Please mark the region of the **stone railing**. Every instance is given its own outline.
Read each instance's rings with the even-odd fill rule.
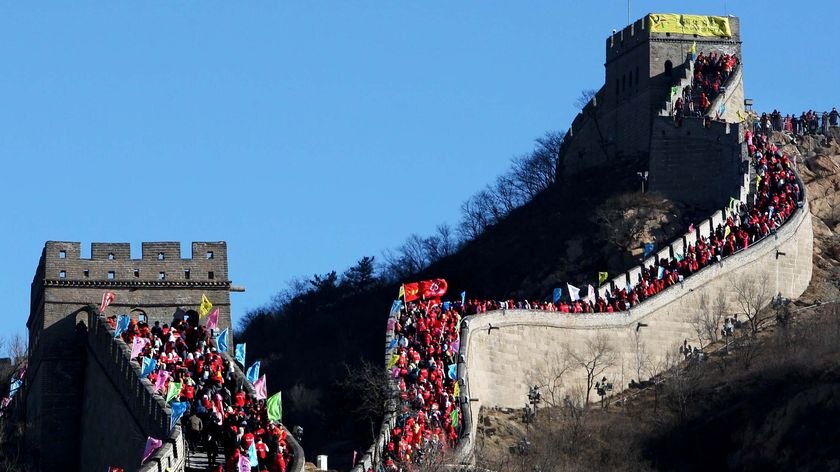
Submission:
[[[392,382],[392,389],[394,393],[394,398],[388,400],[385,406],[385,412],[379,433],[374,444],[372,444],[354,466],[351,472],[364,472],[371,468],[376,469],[380,464],[381,454],[390,439],[391,431],[396,423],[396,399],[399,394],[396,382]],[[384,349],[385,350],[383,368],[388,366],[393,350],[388,348],[395,338],[394,333],[394,328],[396,321],[395,317],[389,316],[386,329]]]
[[[91,306],[88,310],[88,339],[90,351],[124,400],[129,412],[145,435],[164,439],[164,444],[138,469],[144,472],[156,471],[161,472],[167,471],[176,472],[184,469],[186,454],[185,444],[180,426],[170,427],[171,411],[164,398],[156,393],[150,381],[140,377],[142,367],[135,361],[130,359],[130,348],[120,339],[114,337],[114,331],[103,317],[99,316],[96,308]]]
[[[685,298],[699,296],[705,289],[723,291],[733,279],[749,271],[759,271],[771,261],[775,261],[777,267],[767,270],[776,274],[773,293],[777,292],[791,298],[799,296],[806,288],[810,280],[812,244],[812,229],[805,187],[797,175],[797,184],[800,189],[799,207],[780,228],[752,245],[700,270],[683,281],[668,288],[624,312],[572,314],[530,310],[498,310],[464,318],[460,335],[460,355],[458,365],[458,378],[461,385],[460,405],[464,423],[464,430],[456,452],[459,462],[466,464],[471,462],[476,443],[477,415],[483,403],[482,396],[506,390],[506,386],[495,384],[493,380],[523,370],[505,366],[504,373],[483,382],[494,384],[490,387],[484,385],[475,392],[476,381],[471,382],[468,361],[475,362],[476,349],[485,343],[475,344],[473,337],[489,337],[489,326],[503,330],[518,327],[552,330],[550,336],[554,344],[561,344],[560,330],[568,330],[577,339],[586,333],[601,331],[611,333],[638,330],[642,322],[660,325],[667,323],[686,324],[684,320],[672,320],[688,310],[683,307]],[[664,251],[682,250],[699,236],[708,236],[716,227],[717,223],[725,221],[724,212],[718,211],[698,226],[697,233],[689,233],[647,260],[651,264],[658,255],[665,257]],[[679,329],[670,328],[662,330],[660,344],[666,343]],[[641,274],[640,266],[619,277],[621,282]],[[792,282],[793,286],[783,287],[779,272],[785,273],[783,278]],[[510,338],[498,341],[499,346],[514,344]],[[504,359],[504,353],[494,352],[493,359]],[[525,336],[521,341],[535,343],[535,339]],[[503,402],[498,394],[491,404]],[[780,257],[794,258],[790,261],[779,262]],[[688,328],[684,333],[690,332],[694,328]]]

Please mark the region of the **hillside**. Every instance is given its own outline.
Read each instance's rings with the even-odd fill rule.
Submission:
[[[415,277],[446,277],[452,298],[465,289],[469,298],[525,297],[546,299],[553,288],[566,282],[595,283],[598,271],[620,272],[640,260],[632,255],[645,240],[667,240],[687,227],[691,212],[652,194],[640,195],[636,162],[623,162],[596,170],[571,181],[558,183],[515,211],[454,254],[435,263]],[[315,277],[295,294],[248,315],[237,341],[247,341],[250,355],[261,360],[272,387],[284,390],[286,424],[304,426],[304,447],[311,461],[316,454],[330,454],[330,464],[340,469],[348,465],[353,451],[366,450],[379,426],[379,417],[363,404],[368,393],[349,387],[348,374],[359,371],[365,362],[378,367],[382,363],[383,337],[388,308],[397,293],[397,285],[384,283],[373,275],[369,267],[356,266],[342,276],[333,273]],[[640,228],[628,223],[640,219],[648,222]]]
[[[794,144],[788,136],[776,134],[774,140],[787,143],[784,150],[799,156],[799,173],[807,188],[814,227],[814,274],[808,290],[789,309],[767,310],[766,316],[786,314],[752,341],[727,356],[719,344],[707,363],[686,365],[658,376],[658,387],[618,395],[607,409],[583,409],[578,405],[568,404],[542,412],[530,435],[519,411],[483,410],[479,424],[479,463],[496,470],[575,470],[840,470],[840,452],[829,438],[836,437],[840,429],[834,420],[840,413],[837,396],[840,391],[840,276],[840,240],[838,236],[840,209],[840,146],[807,136]],[[526,435],[533,442],[527,456],[519,455],[518,446]]]

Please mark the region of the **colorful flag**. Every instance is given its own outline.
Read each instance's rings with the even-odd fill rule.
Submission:
[[[657,279],[660,280],[664,277],[665,269],[663,266],[659,266],[658,269]]]
[[[457,399],[458,396],[459,398],[460,390],[460,382],[456,381],[454,387],[453,392],[453,396]]]
[[[454,380],[457,379],[457,364],[452,363],[448,367],[448,374],[449,378]]]
[[[123,314],[118,316],[115,328],[115,333],[114,338],[118,338],[121,334],[127,330],[130,324],[130,319],[127,314]]]
[[[448,311],[450,309],[451,303],[448,301],[444,301],[442,305],[444,311]]]
[[[655,247],[653,243],[644,243],[644,253],[643,257],[647,258],[654,251]]]
[[[453,409],[450,415],[451,423],[452,427],[457,427],[458,423],[458,416],[459,416],[457,407]]]
[[[248,380],[251,384],[255,384],[259,376],[260,369],[261,365],[261,361],[256,361],[247,369],[246,376]]]
[[[13,397],[18,390],[19,390],[22,385],[22,381],[18,379],[14,379],[16,380],[11,381],[9,389],[9,397]]]
[[[687,233],[693,233],[695,232],[695,228],[693,224],[694,223],[690,224],[688,228]]]
[[[405,287],[404,285],[400,285],[398,293],[398,298],[403,298],[404,300],[405,294]]]
[[[730,197],[730,201],[728,206],[729,210],[733,212],[737,212],[740,206],[740,201],[734,198]]]
[[[214,308],[209,314],[207,318],[207,322],[206,323],[205,328],[209,330],[215,330],[218,328],[219,310],[218,308]]]
[[[227,339],[227,334],[228,330],[226,327],[216,338],[216,344],[218,352],[227,352],[228,348]]]
[[[420,287],[418,282],[403,284],[403,293],[404,299],[406,303],[416,300],[420,298]]]
[[[251,463],[250,458],[246,455],[240,455],[238,463],[238,472],[251,472]]]
[[[579,292],[580,294],[580,289],[571,285],[567,283],[567,289],[569,293],[569,296],[571,301],[576,301],[580,299]]]
[[[210,301],[205,294],[202,294],[199,311],[200,318],[204,318],[209,314],[213,307],[212,303]]]
[[[140,336],[135,336],[132,342],[131,359],[136,358],[142,352],[149,340]]]
[[[148,437],[144,450],[142,459],[141,464],[145,463],[152,454],[158,449],[162,446],[162,441],[158,439],[152,437]]]
[[[145,378],[153,372],[157,365],[157,360],[150,358],[144,357],[142,360],[141,378]]]
[[[266,376],[264,373],[254,384],[256,399],[259,400],[263,400],[267,398],[267,381]]]
[[[590,284],[588,284],[587,296],[584,300],[585,302],[590,303],[595,303],[596,300],[595,291],[594,287]]]
[[[391,341],[386,349],[386,353],[388,351],[390,351],[396,347],[398,343],[398,340],[395,338],[391,340]]]
[[[179,395],[182,388],[182,382],[171,382],[169,385],[165,400],[168,403]]]
[[[729,225],[726,225],[725,227],[724,234],[724,238],[726,238],[730,235],[731,231],[731,229]]]
[[[387,367],[389,369],[395,366],[398,361],[399,361],[400,357],[398,354],[393,354],[390,359],[388,364]]]
[[[420,289],[424,298],[428,299],[441,297],[445,295],[448,285],[445,279],[439,278],[420,282]]]
[[[678,262],[682,262],[680,261],[684,260],[684,256],[682,253],[676,252],[675,253],[675,258]]]
[[[602,285],[607,281],[608,277],[608,272],[599,272],[598,275],[599,285]]]
[[[466,295],[466,291],[462,291],[460,295],[461,299],[461,305],[463,306],[465,305]]]
[[[158,374],[155,384],[155,392],[160,392],[164,386],[166,382],[170,377],[171,373],[165,370],[161,370]]]
[[[174,402],[170,405],[171,409],[171,416],[170,429],[174,428],[178,421],[183,415],[186,411],[188,407],[188,402],[184,401],[185,402]]]
[[[402,301],[400,300],[394,300],[392,304],[391,311],[390,309],[389,316],[391,317],[395,317],[400,314],[400,310],[402,306]]]
[[[460,341],[459,339],[455,339],[455,340],[451,342],[450,347],[453,353],[458,353],[460,349]]]
[[[563,291],[562,292],[562,288],[556,288],[553,290],[552,299],[553,303],[557,303],[561,300]]]
[[[240,344],[235,344],[235,358],[240,364],[244,366],[245,365],[246,347],[246,343]]]
[[[273,422],[282,420],[282,403],[281,392],[278,392],[267,400],[266,405],[267,413],[269,421]]]
[[[115,292],[105,292],[102,297],[101,304],[99,310],[99,312],[104,314],[106,308],[115,300],[116,296]]]

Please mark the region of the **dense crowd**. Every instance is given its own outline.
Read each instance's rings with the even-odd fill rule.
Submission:
[[[757,130],[766,133],[773,131],[784,131],[795,134],[800,136],[805,135],[828,134],[829,127],[834,127],[838,126],[840,115],[834,107],[830,112],[826,111],[821,113],[811,110],[801,113],[798,117],[795,113],[783,115],[776,109],[771,113],[763,113],[756,124]]]
[[[398,385],[400,410],[383,454],[383,462],[387,471],[403,471],[405,465],[421,463],[428,453],[443,450],[456,445],[462,421],[457,403],[458,389],[455,372],[459,347],[458,327],[463,311],[460,303],[440,303],[436,300],[424,301],[417,300],[401,308],[393,324],[394,336],[391,366],[391,372]]]
[[[197,312],[186,312],[190,315],[161,326],[157,321],[151,327],[145,322],[132,319],[127,328],[120,336],[131,347],[138,336],[147,339],[145,346],[135,359],[143,366],[143,357],[155,360],[157,364],[148,377],[161,394],[167,394],[173,384],[181,387],[170,401],[187,401],[188,409],[181,419],[190,450],[194,452],[199,445],[207,452],[213,472],[239,472],[239,457],[247,454],[253,444],[260,464],[253,464],[252,470],[275,472],[284,472],[292,459],[285,429],[280,425],[268,421],[265,402],[247,394],[235,375],[234,361],[218,353],[213,331],[199,324]],[[116,327],[117,319],[113,316],[107,319],[112,327]],[[219,447],[223,450],[225,459],[217,460]]]
[[[686,86],[682,91],[681,96],[677,98],[674,108],[674,112],[677,117],[705,115],[716,98],[721,93],[726,82],[739,64],[738,56],[713,52],[705,55],[701,52],[694,60],[694,73],[691,84]]]

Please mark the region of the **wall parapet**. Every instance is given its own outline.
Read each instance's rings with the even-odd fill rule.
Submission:
[[[90,351],[125,403],[130,414],[140,428],[144,435],[162,439],[164,443],[139,470],[146,472],[163,472],[167,470],[175,472],[183,470],[186,458],[185,444],[180,426],[170,427],[171,417],[171,410],[166,403],[164,398],[155,392],[150,381],[140,377],[141,367],[138,363],[130,358],[130,348],[120,339],[114,337],[114,331],[103,317],[99,316],[98,310],[90,305],[86,310],[88,314],[88,342]]]

